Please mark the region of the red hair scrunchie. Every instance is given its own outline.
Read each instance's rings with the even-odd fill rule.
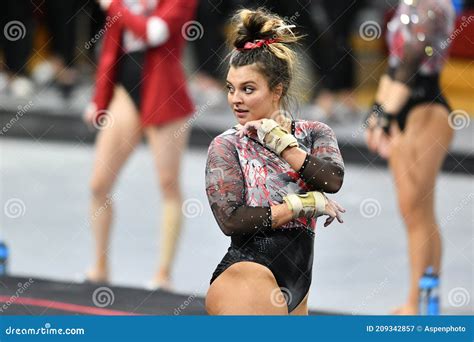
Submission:
[[[274,39],[270,39],[258,40],[254,42],[246,42],[243,48],[236,49],[240,51],[246,50],[249,50],[257,48],[260,48],[265,45],[269,45],[280,41],[280,39],[276,38]]]

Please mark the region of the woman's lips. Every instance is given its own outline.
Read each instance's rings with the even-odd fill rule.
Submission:
[[[234,113],[235,112],[237,117],[239,118],[243,118],[247,115],[249,111],[247,110],[238,109],[234,109]]]

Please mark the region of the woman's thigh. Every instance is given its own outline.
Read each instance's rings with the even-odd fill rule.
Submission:
[[[413,108],[409,115],[405,130],[393,141],[392,151],[389,162],[392,171],[394,175],[396,186],[398,190],[411,196],[415,196],[421,200],[432,196],[436,177],[441,167],[448,150],[453,134],[452,130],[448,123],[448,113],[446,107],[436,104],[420,105]]]
[[[179,177],[180,166],[182,157],[188,142],[190,128],[185,128],[186,119],[180,119],[159,127],[151,126],[146,128],[145,133],[153,153],[161,184],[164,185],[175,182]]]
[[[108,190],[114,182],[121,168],[130,154],[140,141],[143,134],[140,118],[135,106],[126,92],[120,85],[115,90],[113,98],[109,106],[105,123],[100,129],[96,140],[95,155],[92,177],[93,188],[101,187]]]
[[[284,297],[271,271],[265,266],[252,262],[239,262],[232,265],[223,272],[211,285],[208,291],[206,299],[206,308],[209,314],[216,315],[287,315],[288,311],[287,304],[274,299]]]

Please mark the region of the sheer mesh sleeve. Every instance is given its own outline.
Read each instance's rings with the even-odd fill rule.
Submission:
[[[206,169],[206,191],[211,209],[218,224],[225,235],[231,236],[256,233],[260,230],[266,230],[271,229],[272,224],[270,207],[250,207],[245,204],[245,189],[243,175],[239,162],[237,152],[232,142],[224,137],[219,136],[214,139],[209,148]]]
[[[312,128],[311,134],[313,138],[311,152],[307,154],[306,158],[299,172],[301,176],[312,191],[320,191],[328,193],[335,193],[341,188],[344,175],[344,165],[337,142],[335,135],[331,128],[323,123],[317,122]]]

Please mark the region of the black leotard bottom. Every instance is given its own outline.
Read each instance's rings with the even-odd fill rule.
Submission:
[[[412,90],[410,98],[400,111],[396,117],[399,126],[401,130],[404,130],[410,111],[416,106],[422,104],[433,104],[435,103],[443,105],[451,113],[451,108],[445,97],[443,95],[439,83],[439,74],[427,76],[417,75]]]
[[[140,108],[140,102],[141,98],[140,96],[144,61],[145,53],[144,51],[134,51],[136,52],[125,53],[121,58],[119,62],[117,73],[117,83],[122,85],[130,96],[135,105],[138,111]]]
[[[214,272],[210,282],[211,283],[230,266],[238,262],[246,261],[255,262],[267,267],[273,274],[286,300],[289,312],[293,311],[301,302],[308,292],[311,284],[314,247],[314,232],[306,228],[296,229],[276,229],[270,232],[261,232],[252,236],[242,236],[232,237],[231,245],[228,249],[227,253],[219,264]]]

